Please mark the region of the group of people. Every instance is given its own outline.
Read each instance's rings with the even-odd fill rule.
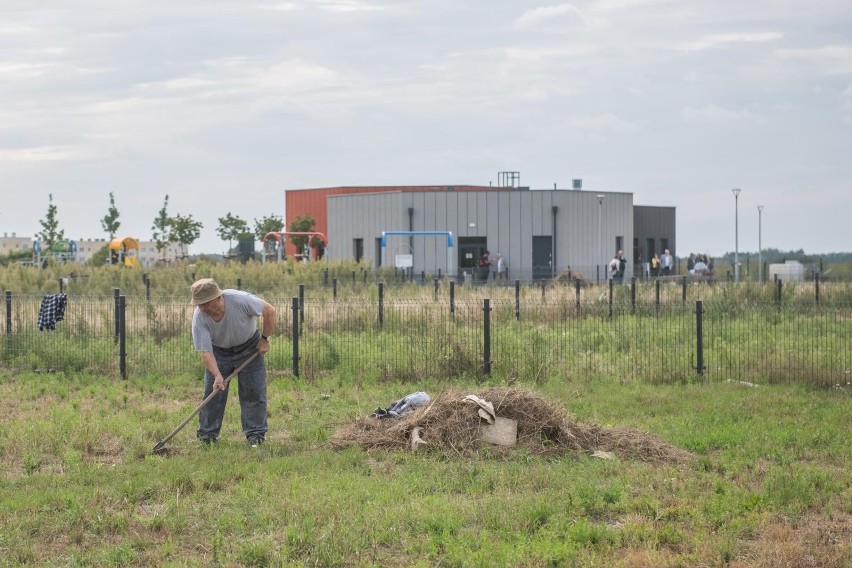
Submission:
[[[477,261],[478,277],[480,281],[487,281],[492,276],[495,281],[508,281],[508,263],[499,251],[492,259],[489,251],[485,250]]]
[[[623,282],[627,262],[623,250],[618,250],[614,257],[610,261],[608,266],[610,278],[615,282],[619,283]]]
[[[712,257],[706,256],[708,255],[690,253],[690,254],[687,260],[687,270],[690,275],[712,275],[713,273],[714,263]]]
[[[650,274],[652,277],[661,276],[666,276],[672,274],[674,261],[669,249],[665,249],[662,255],[654,254],[650,263]]]

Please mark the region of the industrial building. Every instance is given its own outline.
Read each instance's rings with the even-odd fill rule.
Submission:
[[[633,204],[633,193],[584,191],[576,179],[572,189],[535,189],[507,186],[407,186],[343,187],[288,190],[285,197],[287,226],[298,216],[309,215],[316,220],[315,230],[327,236],[326,256],[331,260],[352,259],[374,267],[391,265],[408,268],[414,273],[447,274],[460,278],[480,276],[476,263],[486,249],[494,259],[498,252],[508,263],[510,280],[534,281],[546,279],[568,270],[581,274],[591,281],[607,279],[607,265],[618,250],[623,250],[627,261],[625,278],[642,275],[642,264],[667,248],[676,256],[675,207],[639,206]]]

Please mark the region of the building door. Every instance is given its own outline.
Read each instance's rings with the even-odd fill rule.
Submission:
[[[360,262],[362,260],[364,253],[363,242],[363,238],[357,238],[353,240],[354,254],[354,258],[356,262]]]
[[[477,267],[479,258],[487,249],[487,237],[458,237],[458,270],[457,274],[463,277],[467,274],[472,280],[477,280],[478,272]]]
[[[533,254],[532,258],[533,264],[533,281],[551,278],[553,276],[552,257],[552,236],[533,236]]]

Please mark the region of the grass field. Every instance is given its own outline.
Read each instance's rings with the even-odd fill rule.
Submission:
[[[473,457],[460,458],[433,450],[418,453],[331,449],[329,441],[338,428],[412,391],[443,392],[449,383],[411,384],[332,376],[308,383],[271,375],[268,443],[257,449],[249,448],[240,434],[237,398],[230,401],[221,442],[206,448],[194,441],[195,420],[170,442],[168,455],[152,456],[151,448],[193,410],[200,397],[201,377],[173,376],[124,381],[97,376],[1,373],[0,409],[0,566],[628,566],[791,566],[848,567],[852,565],[852,421],[850,388],[812,388],[788,384],[751,387],[734,381],[700,385],[624,384],[608,377],[556,378],[513,386],[532,390],[564,409],[577,421],[604,426],[630,426],[652,434],[694,455],[686,464],[652,463],[634,459],[603,460],[578,452],[544,458],[520,449],[504,454],[484,448]],[[452,387],[477,392],[482,383],[452,383]]]

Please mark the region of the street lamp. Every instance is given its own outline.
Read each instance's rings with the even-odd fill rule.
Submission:
[[[759,282],[763,283],[762,266],[762,244],[761,240],[762,234],[762,212],[763,206],[758,204],[757,208],[759,213]]]
[[[741,190],[742,189],[736,188],[731,190],[735,197],[735,253],[734,274],[734,278],[735,282],[739,282],[739,276],[740,268],[739,270],[738,249],[738,196]]]
[[[598,250],[596,264],[602,259],[602,253],[601,249],[602,243],[601,223],[602,207],[602,203],[606,195],[601,194],[597,194],[596,196],[599,202],[599,208],[598,231]]]

